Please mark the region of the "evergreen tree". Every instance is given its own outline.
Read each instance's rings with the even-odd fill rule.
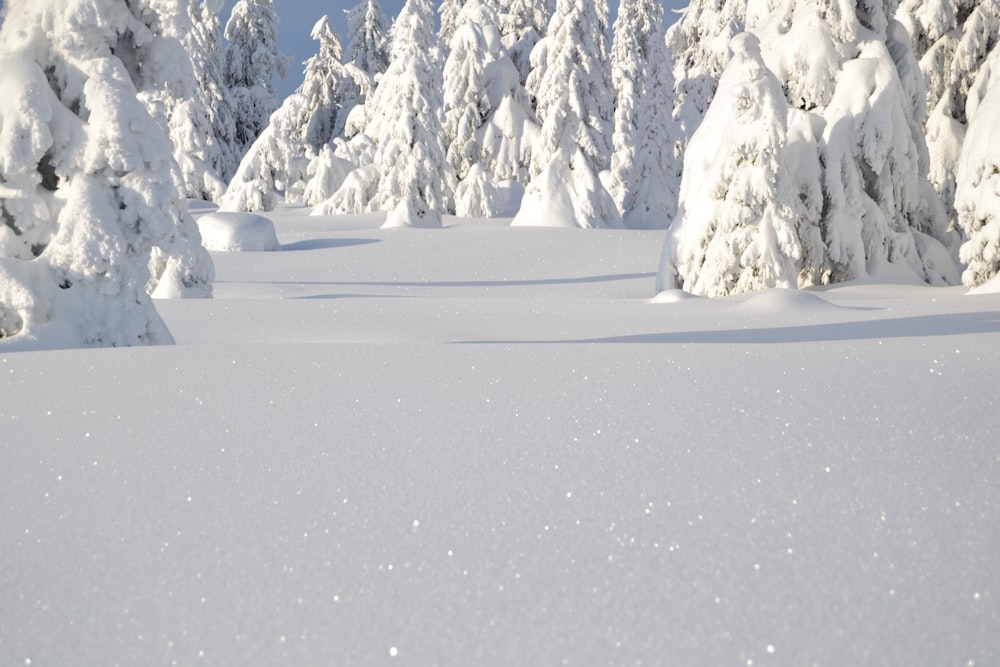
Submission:
[[[177,169],[169,138],[138,99],[138,90],[153,88],[151,77],[170,62],[156,60],[158,55],[175,52],[150,28],[159,26],[156,5],[115,0],[11,0],[0,35],[0,86],[9,93],[0,101],[0,203],[4,225],[0,225],[0,337],[9,345],[56,347],[83,345],[112,346],[171,342],[170,334],[157,314],[147,290],[151,282],[176,277],[179,287],[211,293],[212,264],[175,191]],[[168,276],[152,276],[149,269],[154,248],[162,248],[174,264]]]
[[[347,12],[347,30],[348,40],[345,55],[345,75],[339,93],[342,108],[335,134],[353,136],[367,125],[367,118],[365,105],[376,85],[377,80],[387,68],[389,62],[388,43],[390,23],[377,0],[366,0]],[[352,113],[356,119],[350,120]]]
[[[967,107],[968,126],[957,171],[956,205],[958,222],[967,240],[961,247],[961,261],[967,265],[961,278],[966,286],[974,287],[994,278],[1000,271],[1000,150],[1000,47],[995,47],[981,69],[979,76],[970,89]]]
[[[229,41],[224,56],[224,77],[233,99],[236,128],[236,141],[242,155],[260,134],[278,105],[278,98],[272,84],[275,74],[285,77],[287,73],[285,57],[279,51],[277,41],[277,17],[273,9],[272,0],[239,0],[234,7],[225,29],[225,37]]]
[[[555,5],[551,0],[512,0],[499,9],[499,19],[504,45],[508,50],[509,57],[519,72],[521,84],[525,85],[531,69],[530,55],[535,46],[544,35]]]
[[[919,58],[919,66],[926,82],[926,95],[921,97],[921,114],[926,116],[925,132],[930,158],[930,178],[941,197],[952,220],[956,217],[955,204],[956,177],[962,145],[969,120],[966,109],[970,89],[988,56],[1000,39],[1000,0],[904,0],[898,13],[911,38],[913,48]]]
[[[627,228],[667,228],[676,210],[680,172],[677,131],[673,118],[673,80],[664,39],[662,3],[655,0],[622,0],[616,20],[612,50],[612,78],[616,95],[614,143],[610,189]]]
[[[499,57],[499,34],[495,26],[496,20],[495,14],[476,0],[469,0],[460,17],[456,16],[449,54],[444,66],[444,108],[447,157],[458,179],[463,179],[473,165],[479,161],[481,150],[479,131],[492,110],[486,86],[486,67]]]
[[[787,130],[787,106],[780,82],[764,64],[757,37],[746,32],[733,40],[734,55],[719,81],[718,90],[700,126],[688,145],[680,210],[668,236],[657,278],[657,290],[677,288],[712,297],[772,287],[797,287],[803,251],[796,220],[804,217],[793,179],[783,163]]]
[[[466,0],[442,0],[439,10],[440,18],[439,41],[444,46],[450,45],[453,36],[458,25],[458,19]]]
[[[613,107],[608,51],[607,5],[605,1],[559,0],[545,37],[536,49],[542,61],[533,73],[541,131],[531,157],[533,178],[526,191],[522,207],[512,224],[592,227],[621,225],[621,220],[614,203],[597,176],[609,166]]]
[[[370,209],[390,211],[385,224],[389,227],[402,226],[435,227],[441,226],[441,214],[449,210],[454,188],[454,175],[446,159],[443,138],[442,64],[436,48],[436,35],[433,25],[433,6],[430,0],[408,0],[391,29],[390,64],[371,97],[367,133],[377,145],[373,163],[383,169]]]
[[[958,248],[939,199],[927,179],[929,161],[921,130],[919,99],[922,85],[906,34],[888,13],[893,4],[869,0],[847,4],[834,0],[801,0],[791,4],[754,3],[744,15],[747,30],[760,37],[763,61],[781,84],[789,108],[782,160],[793,175],[799,199],[805,206],[796,224],[803,253],[797,282],[802,285],[857,279],[880,272],[886,264],[910,268],[917,277],[934,284],[949,284],[958,281],[953,252]],[[695,179],[695,185],[681,184],[682,196],[696,185],[699,171],[691,167],[693,156],[686,155],[684,181]],[[706,130],[725,134],[729,128],[719,125]],[[716,91],[718,81],[706,83],[703,89]]]
[[[271,121],[247,152],[221,203],[224,209],[250,211],[273,210],[280,192],[290,202],[300,202],[307,184],[309,163],[333,138],[340,102],[338,95],[345,75],[341,45],[325,15],[314,26],[310,36],[319,43],[318,53],[306,61],[303,82],[272,116]]]
[[[206,114],[210,125],[210,133],[204,144],[205,160],[210,166],[213,174],[221,180],[223,189],[230,180],[239,164],[239,149],[236,143],[236,125],[233,109],[233,102],[223,75],[223,60],[224,46],[219,13],[224,5],[220,0],[191,0],[189,7],[192,25],[191,31],[181,39],[191,59],[197,86],[197,111],[192,111],[192,116],[201,113]],[[213,199],[218,195],[206,188],[206,194],[212,194]]]
[[[684,139],[689,139],[697,128],[715,94],[718,81],[731,56],[730,42],[733,37],[744,31],[748,0],[692,0],[680,20],[668,30],[668,45],[675,60],[674,77],[675,81],[677,116]]]
[[[388,68],[389,60],[389,33],[391,24],[377,0],[363,0],[360,4],[347,11],[347,28],[348,40],[344,57],[374,79]]]

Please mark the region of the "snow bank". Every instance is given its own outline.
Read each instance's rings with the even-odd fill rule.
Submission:
[[[273,222],[268,218],[259,215],[246,213],[217,212],[200,217],[197,222],[202,235],[203,243],[208,250],[226,252],[245,252],[276,251],[280,249]]]

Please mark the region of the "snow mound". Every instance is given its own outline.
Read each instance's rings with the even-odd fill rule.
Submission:
[[[812,292],[793,289],[774,288],[752,293],[744,297],[736,298],[737,303],[736,307],[745,312],[760,313],[770,313],[812,311],[821,310],[841,310],[841,306],[835,304]]]
[[[1000,275],[998,275],[985,283],[977,287],[970,290],[967,294],[976,295],[1000,293]]]
[[[654,304],[666,304],[683,302],[703,298],[694,294],[678,289],[665,289],[657,294],[650,302]]]
[[[217,212],[200,217],[197,222],[200,230],[205,248],[213,251],[236,252],[276,251],[280,249],[273,222],[268,218],[256,214],[228,212]]]

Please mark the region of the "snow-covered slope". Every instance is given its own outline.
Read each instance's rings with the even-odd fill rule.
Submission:
[[[285,209],[274,216],[283,253],[216,253],[216,300],[158,301],[177,347],[0,354],[0,665],[618,664],[761,665],[988,664],[1000,654],[1000,492],[996,379],[1000,374],[1000,294],[965,296],[961,288],[852,283],[821,291],[773,292],[712,301],[676,294],[650,298],[663,232],[505,228],[499,223],[446,219],[444,230],[380,230],[380,216],[325,218]]]

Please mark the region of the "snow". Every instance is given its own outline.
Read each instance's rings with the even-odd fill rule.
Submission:
[[[201,217],[198,221],[198,226],[202,236],[203,245],[210,251],[235,252],[252,252],[275,251],[280,249],[273,222],[269,218],[259,215],[246,213],[216,212]]]
[[[272,213],[283,253],[215,253],[215,299],[156,302],[177,346],[0,354],[0,600],[0,664],[660,664],[879,664],[987,664],[999,654],[1000,499],[996,378],[1000,372],[1000,294],[966,295],[963,288],[856,282],[818,289],[653,303],[653,281],[664,232],[506,227],[507,220],[470,221],[444,216],[444,230],[380,229],[385,214],[324,218],[301,207]]]

